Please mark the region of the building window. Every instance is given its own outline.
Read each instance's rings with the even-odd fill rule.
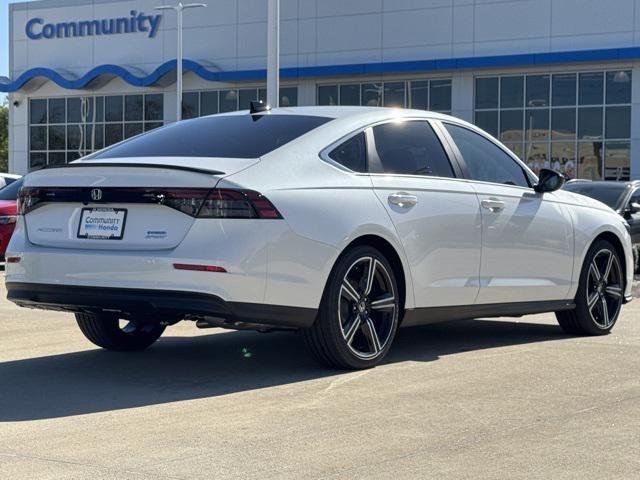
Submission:
[[[33,170],[47,166],[64,164],[125,139],[163,125],[163,94],[150,94],[71,97],[40,99],[31,99],[29,105],[29,168]]]
[[[251,101],[261,100],[266,102],[266,88],[253,87],[251,88],[214,90],[209,91],[187,92],[183,93],[182,110],[182,119],[196,118],[202,116],[249,109]],[[298,106],[298,92],[297,87],[280,87],[280,107]]]
[[[443,113],[451,113],[451,80],[446,78],[441,80],[420,80],[354,83],[319,85],[317,89],[317,105],[381,106],[422,109],[435,111]]]
[[[610,71],[476,77],[475,82],[475,122],[480,128],[497,137],[529,166],[537,174],[541,168],[552,168],[562,172],[569,178],[578,178],[616,180],[628,180],[630,175],[631,97],[631,71],[627,70]]]

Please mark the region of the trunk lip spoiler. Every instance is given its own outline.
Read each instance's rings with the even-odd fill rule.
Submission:
[[[100,162],[79,162],[62,165],[46,166],[39,170],[47,170],[67,168],[88,167],[113,167],[136,168],[160,168],[178,170],[187,171],[209,175],[225,175],[225,172],[220,171],[188,166],[171,164],[138,163]]]

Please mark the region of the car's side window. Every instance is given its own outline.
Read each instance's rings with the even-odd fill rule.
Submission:
[[[451,164],[437,136],[427,121],[405,121],[387,123],[373,127],[373,132],[377,154],[384,173],[423,175],[445,177],[456,177]]]
[[[457,146],[467,167],[468,173],[471,179],[481,181],[525,187],[531,187],[522,167],[512,158],[496,145],[487,139],[467,128],[448,123],[443,123]]]
[[[331,151],[328,155],[331,159],[343,166],[355,172],[366,172],[367,168],[366,161],[366,141],[364,132],[362,132],[352,137]]]

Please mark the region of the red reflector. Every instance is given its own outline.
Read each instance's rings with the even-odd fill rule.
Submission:
[[[220,273],[225,273],[227,272],[225,268],[219,266],[205,265],[183,264],[174,264],[174,268],[179,270],[198,271]]]
[[[6,263],[18,263],[21,261],[21,257],[17,256],[13,256],[11,257],[7,257],[6,259]]]

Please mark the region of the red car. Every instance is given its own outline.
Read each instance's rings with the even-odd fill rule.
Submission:
[[[4,261],[5,254],[9,241],[14,230],[17,217],[17,195],[24,181],[20,179],[1,189],[0,190],[0,261]]]

